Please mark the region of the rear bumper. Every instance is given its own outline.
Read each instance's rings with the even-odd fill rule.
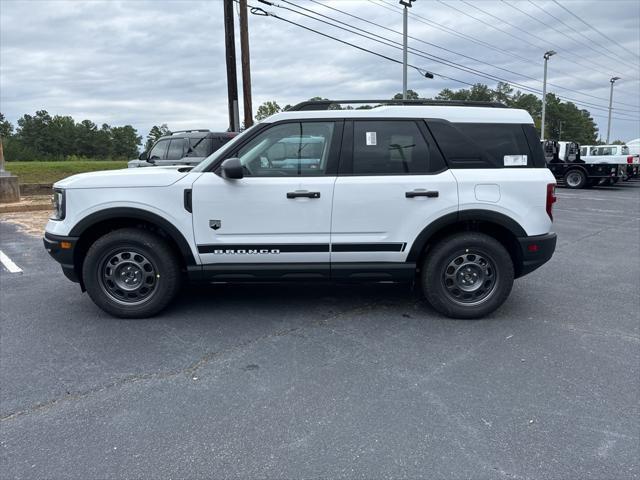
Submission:
[[[517,276],[520,277],[532,272],[548,261],[552,257],[556,246],[557,236],[554,232],[549,234],[518,238],[522,262]]]
[[[45,232],[45,235],[43,239],[44,247],[54,260],[61,264],[63,272],[68,279],[74,282],[78,283],[80,282],[74,264],[74,251],[79,237],[60,236]]]

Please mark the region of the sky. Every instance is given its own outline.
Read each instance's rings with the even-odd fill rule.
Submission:
[[[133,125],[144,137],[152,126],[166,123],[170,129],[205,128],[218,131],[228,129],[226,76],[222,1],[161,0],[87,1],[0,0],[0,110],[14,125],[23,114],[45,109],[51,114],[71,115],[77,122],[87,118],[98,124]],[[408,70],[408,86],[424,97],[433,97],[443,88],[459,89],[480,81],[494,87],[498,80],[481,77],[487,75],[518,83],[516,87],[542,91],[543,55],[546,50],[558,51],[548,62],[548,90],[591,111],[602,135],[606,136],[610,77],[622,77],[615,84],[611,138],[626,141],[640,137],[640,2],[633,0],[582,1],[578,0],[415,0],[409,16],[409,48],[420,50],[409,54],[409,64],[436,74],[434,79],[426,79],[414,68]],[[274,100],[282,106],[317,96],[329,98],[388,98],[402,90],[402,65],[341,43],[271,16],[249,15],[252,87],[254,112],[263,101]],[[401,61],[402,51],[301,15],[297,5],[344,23],[338,25],[386,38],[393,46],[402,41],[402,10],[396,0],[272,0],[273,7],[252,0],[248,2],[280,17]],[[241,95],[239,38],[236,7],[236,47],[238,51],[238,87]]]

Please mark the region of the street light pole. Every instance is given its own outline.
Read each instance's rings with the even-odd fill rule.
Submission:
[[[610,97],[609,101],[608,122],[606,142],[608,144],[609,144],[610,138],[611,120],[612,112],[612,106],[613,90],[614,84],[618,79],[619,81],[620,77],[612,77],[610,80]]]
[[[546,94],[547,72],[547,65],[548,61],[551,56],[556,54],[556,52],[552,50],[545,52],[544,57],[544,73],[542,101],[542,106],[541,129],[541,140],[544,141],[545,137],[545,125],[546,103]]]
[[[403,13],[403,91],[402,96],[403,100],[407,100],[407,81],[408,45],[408,8],[410,8],[415,0],[400,0],[399,3],[404,6]]]

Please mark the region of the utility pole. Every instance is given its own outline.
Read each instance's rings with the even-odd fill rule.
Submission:
[[[240,30],[241,52],[242,76],[243,97],[244,115],[244,128],[248,128],[253,125],[252,102],[251,85],[250,62],[249,37],[248,32],[248,19],[247,10],[248,12],[247,0],[239,0],[240,12]]]
[[[612,77],[610,80],[611,87],[610,88],[609,110],[608,113],[608,124],[607,131],[606,144],[609,144],[610,138],[611,121],[612,111],[612,107],[613,89],[615,81],[619,80],[621,78],[619,77]]]
[[[545,125],[546,103],[546,94],[547,72],[547,63],[550,57],[558,52],[551,50],[544,53],[544,76],[543,85],[542,106],[541,129],[541,140],[544,141],[545,137]]]
[[[234,23],[233,6],[233,0],[224,0],[223,6],[224,10],[225,45],[227,77],[228,97],[229,121],[229,130],[235,132],[239,131],[239,121],[238,98],[236,64],[235,45]]]
[[[408,8],[410,8],[415,0],[400,0],[399,3],[404,6],[403,13],[403,96],[403,100],[407,100],[407,81],[408,45]]]

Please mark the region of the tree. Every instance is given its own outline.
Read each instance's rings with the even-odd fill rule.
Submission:
[[[18,120],[18,127],[16,135],[22,145],[28,149],[41,155],[47,153],[48,135],[48,128],[52,120],[52,118],[46,110],[36,111],[34,116],[26,114]]]
[[[419,100],[420,98],[418,93],[413,90],[409,89],[407,89],[407,99],[410,100]],[[402,92],[400,92],[395,94],[392,98],[392,99],[397,100],[402,100],[403,96]]]
[[[85,119],[76,125],[76,143],[75,154],[84,157],[90,158],[95,157],[97,152],[95,147],[98,134],[98,129],[96,124],[89,120]]]
[[[95,146],[96,156],[99,158],[108,158],[112,157],[113,153],[113,144],[112,136],[111,127],[105,123],[101,127],[96,133],[95,142]]]
[[[7,138],[11,136],[13,132],[13,126],[7,119],[6,121],[4,114],[0,113],[0,137],[5,138]]]
[[[449,100],[453,101],[457,100],[468,101],[495,101],[494,91],[486,85],[478,83],[473,85],[470,89],[461,89],[457,91],[453,91],[449,89],[444,89],[434,98],[437,100]]]
[[[153,144],[160,138],[167,135],[171,135],[171,132],[166,123],[159,126],[159,127],[154,125],[147,136],[147,139],[145,145],[145,150],[148,151],[152,148]]]
[[[274,101],[267,101],[258,107],[255,117],[256,121],[260,121],[272,115],[281,111],[281,107]]]
[[[137,131],[130,125],[126,125],[122,127],[111,127],[112,149],[112,153],[115,158],[130,158],[137,157],[138,153],[138,147],[142,141],[142,137],[137,135]]]
[[[512,100],[513,94],[513,89],[508,83],[502,82],[498,82],[496,88],[493,92],[493,100],[503,104],[509,106]]]

